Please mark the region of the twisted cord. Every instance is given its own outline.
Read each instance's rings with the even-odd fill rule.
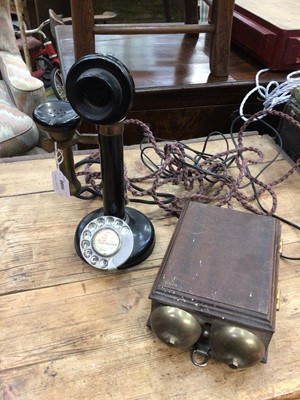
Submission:
[[[261,150],[251,146],[243,146],[243,135],[249,125],[254,121],[268,114],[274,115],[286,119],[300,130],[300,123],[293,118],[282,112],[273,110],[263,110],[256,113],[245,122],[238,133],[236,147],[212,155],[198,156],[192,163],[187,156],[186,149],[183,143],[175,141],[165,143],[160,147],[148,125],[136,119],[128,119],[123,122],[127,124],[134,124],[140,127],[147,142],[147,147],[153,150],[161,161],[151,172],[145,175],[133,178],[128,177],[126,166],[124,173],[126,194],[125,195],[126,202],[129,202],[128,191],[136,198],[150,196],[157,205],[168,213],[178,216],[184,204],[188,201],[196,201],[204,203],[213,203],[217,206],[226,206],[233,209],[233,198],[237,201],[246,209],[254,213],[271,215],[275,214],[277,206],[277,197],[273,187],[286,180],[300,165],[300,159],[281,177],[269,183],[265,183],[250,173],[249,166],[261,164],[264,160],[264,156]],[[91,172],[90,168],[94,160],[99,159],[99,151],[89,156],[87,164],[83,172],[78,172],[77,175],[84,175],[86,182],[91,185],[101,196],[101,184],[95,182],[101,180],[101,172]],[[181,185],[180,194],[167,203],[163,201],[159,192],[162,187],[168,187],[167,191],[171,192],[170,186],[177,186]],[[271,204],[269,210],[252,205],[263,193],[269,193]],[[246,179],[251,183],[254,192],[249,195],[245,193],[243,184]],[[239,173],[235,177],[231,174],[232,166],[236,166]],[[137,183],[149,184],[147,188],[136,187]]]
[[[290,98],[294,89],[298,87],[300,83],[300,70],[294,71],[287,75],[287,78],[285,82],[279,83],[276,81],[270,81],[265,87],[260,84],[259,80],[261,75],[269,70],[268,68],[260,70],[256,75],[255,80],[255,87],[249,91],[249,92],[244,98],[241,103],[239,110],[240,116],[245,122],[247,119],[244,115],[244,107],[247,101],[253,94],[257,92],[260,96],[263,103],[263,110],[272,110],[276,106],[287,102]]]

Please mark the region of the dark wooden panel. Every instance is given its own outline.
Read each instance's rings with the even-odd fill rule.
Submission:
[[[230,117],[237,105],[217,106],[213,106],[183,108],[159,110],[135,111],[130,112],[128,117],[138,119],[149,125],[153,131],[154,135],[161,138],[179,140],[207,136],[211,131],[229,132]],[[140,129],[134,126],[126,127],[125,130],[124,140],[125,144],[139,143],[142,138],[142,133]]]

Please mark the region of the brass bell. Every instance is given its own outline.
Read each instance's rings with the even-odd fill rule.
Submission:
[[[181,347],[189,347],[196,343],[202,332],[201,326],[197,319],[193,315],[186,311],[172,306],[159,306],[153,310],[150,316],[150,324],[151,328],[157,337],[163,342],[170,346]]]
[[[227,364],[232,368],[236,369],[239,368],[246,368],[254,365],[261,361],[265,353],[265,347],[260,338],[248,330],[238,327],[225,325],[220,327],[213,329],[211,333],[211,349],[214,356]]]

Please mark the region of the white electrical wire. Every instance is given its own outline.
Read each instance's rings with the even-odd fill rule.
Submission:
[[[249,120],[244,115],[244,108],[245,104],[249,98],[253,93],[258,92],[263,102],[263,110],[270,110],[277,105],[287,102],[290,99],[293,89],[300,85],[300,70],[294,71],[288,74],[285,82],[281,83],[281,84],[276,81],[270,81],[266,87],[261,85],[259,81],[261,75],[270,69],[262,69],[256,74],[255,81],[256,86],[251,90],[250,90],[241,103],[239,110],[239,114],[244,121]],[[299,77],[294,78],[295,75],[299,75]],[[265,116],[263,115],[258,118],[262,118]]]

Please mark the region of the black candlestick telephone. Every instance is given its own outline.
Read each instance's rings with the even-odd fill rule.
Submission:
[[[33,116],[36,123],[45,130],[63,153],[63,160],[58,169],[70,183],[70,194],[75,195],[81,191],[81,185],[75,174],[72,146],[80,140],[76,131],[82,119],[96,124],[100,151],[102,183],[103,207],[92,212],[82,219],[75,232],[75,247],[78,254],[83,260],[93,267],[103,270],[122,269],[131,267],[141,262],[149,256],[153,249],[155,241],[154,229],[150,220],[138,210],[125,206],[124,191],[123,132],[123,121],[132,103],[134,92],[134,82],[128,70],[121,62],[111,55],[94,54],[83,57],[71,67],[66,80],[66,91],[69,102],[59,101],[53,101],[42,104],[35,109]]]

